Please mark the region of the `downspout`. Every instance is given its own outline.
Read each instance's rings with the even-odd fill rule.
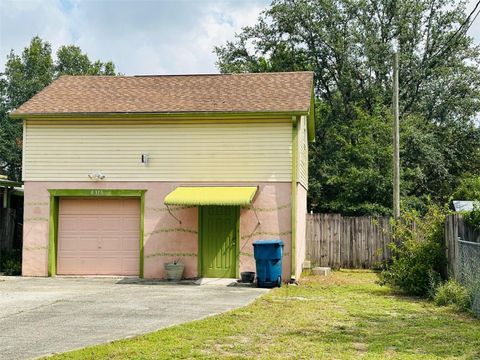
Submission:
[[[297,192],[297,184],[298,176],[297,172],[298,152],[298,138],[297,134],[298,124],[298,120],[297,116],[292,116],[292,164],[291,199],[291,230],[292,228],[291,237],[291,279],[295,280],[296,276],[296,226],[297,228],[296,220],[297,200],[296,196]]]

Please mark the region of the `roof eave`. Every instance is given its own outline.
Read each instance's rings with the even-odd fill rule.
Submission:
[[[77,119],[82,118],[90,118],[94,117],[101,118],[144,118],[167,117],[172,118],[193,117],[191,118],[200,117],[242,117],[246,116],[253,117],[291,116],[298,115],[309,115],[311,111],[307,110],[279,111],[243,111],[221,112],[146,112],[132,112],[88,113],[18,113],[14,112],[10,113],[10,118],[15,119],[27,119],[31,120],[40,119],[62,119],[73,118]]]

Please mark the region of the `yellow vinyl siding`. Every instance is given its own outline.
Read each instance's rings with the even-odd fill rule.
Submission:
[[[308,190],[308,145],[307,124],[307,120],[305,116],[301,116],[300,119],[299,126],[297,126],[298,132],[298,181]]]
[[[275,121],[253,122],[201,121],[197,123],[182,123],[146,121],[112,121],[88,122],[63,120],[41,121],[29,120],[26,124],[24,148],[25,155],[24,166],[24,181],[89,181],[88,174],[94,172],[101,172],[106,176],[105,181],[291,181],[292,143],[292,124],[288,119]],[[149,154],[149,162],[147,166],[141,163],[141,154]]]

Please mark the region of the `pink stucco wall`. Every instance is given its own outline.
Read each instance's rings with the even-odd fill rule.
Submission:
[[[297,279],[301,276],[303,263],[305,261],[306,241],[306,224],[307,202],[307,191],[300,183],[297,184],[296,205],[297,206],[296,211],[296,261],[295,266],[296,268],[295,273]]]
[[[22,272],[24,276],[48,276],[48,243],[50,199],[48,189],[114,189],[147,190],[145,195],[144,232],[144,278],[165,278],[163,264],[178,258],[186,265],[184,277],[197,277],[198,259],[198,209],[194,207],[173,207],[173,213],[180,223],[169,214],[163,202],[164,197],[182,183],[150,182],[25,182],[24,246]],[[260,183],[258,192],[253,204],[261,224],[252,209],[242,209],[240,221],[240,250],[239,263],[240,271],[255,270],[252,242],[259,239],[282,239],[285,244],[285,255],[283,263],[284,279],[288,279],[290,275],[291,231],[291,209],[290,205],[291,183]],[[236,185],[253,185],[249,184],[236,183]]]
[[[23,237],[22,275],[26,276],[47,276],[48,256],[49,215],[49,194],[40,183],[24,183],[24,214]]]
[[[274,184],[262,184],[253,203],[253,209],[242,209],[240,219],[240,256],[239,260],[240,266],[240,271],[255,271],[255,261],[253,255],[253,247],[252,243],[257,240],[262,240],[281,239],[284,243],[284,256],[282,264],[282,274],[284,280],[289,280],[291,271],[291,208],[291,183],[276,183]],[[254,215],[256,211],[258,218]]]

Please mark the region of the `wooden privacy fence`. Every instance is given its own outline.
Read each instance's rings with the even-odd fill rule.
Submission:
[[[12,250],[14,245],[15,218],[16,213],[14,209],[6,208],[0,208],[0,250],[1,252],[5,251]]]
[[[392,241],[390,237],[391,226],[389,217],[344,217],[338,214],[307,214],[306,237],[306,259],[311,261],[313,266],[328,266],[334,268],[374,268],[383,261],[390,259],[391,253],[388,244]]]
[[[0,272],[2,269],[3,257],[7,252],[12,250],[14,246],[15,220],[15,215],[16,213],[14,209],[6,208],[0,208]]]

